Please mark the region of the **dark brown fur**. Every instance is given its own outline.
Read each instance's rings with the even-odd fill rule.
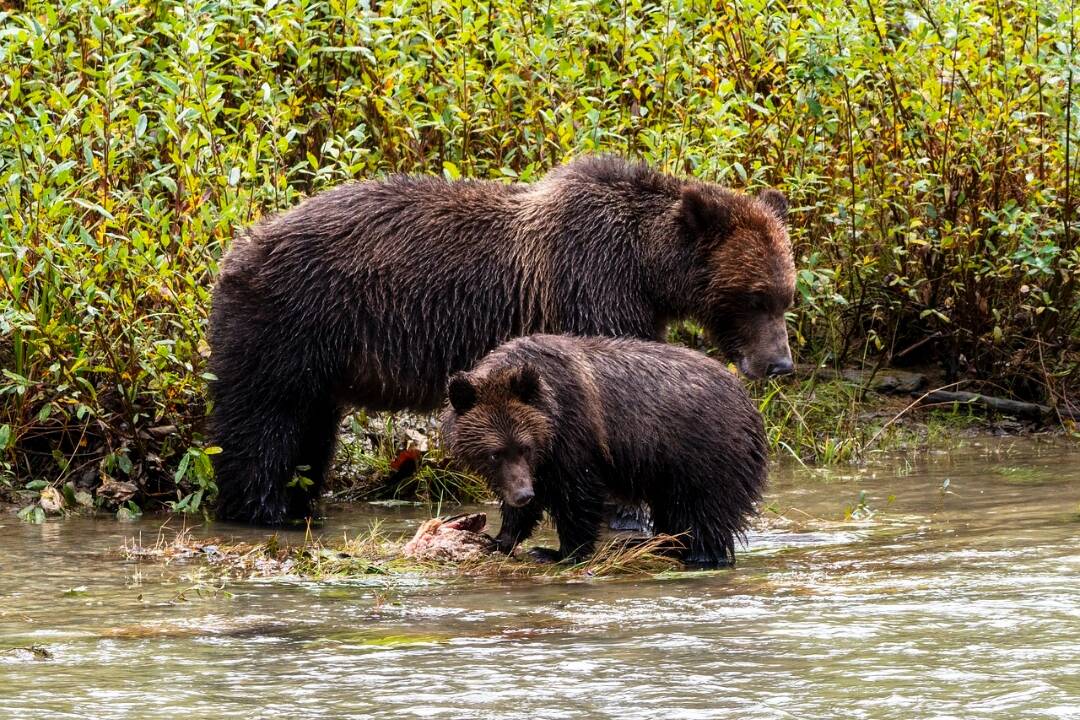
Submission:
[[[669,321],[697,318],[750,376],[778,373],[791,368],[783,314],[793,298],[794,268],[782,217],[787,205],[775,190],[751,198],[707,183],[676,178],[615,158],[583,158],[560,168],[532,185],[410,177],[345,185],[312,198],[240,236],[226,257],[214,294],[210,333],[213,407],[212,440],[223,449],[215,458],[220,518],[273,524],[311,514],[329,464],[342,409],[360,405],[370,410],[433,409],[440,403],[446,376],[469,366],[504,340],[531,333],[553,332],[660,339]],[[297,468],[314,483],[307,489],[289,483]]]
[[[734,562],[734,538],[742,532],[766,481],[767,450],[762,419],[741,383],[714,360],[684,348],[640,340],[538,335],[511,341],[492,352],[471,371],[454,375],[449,385],[450,404],[441,418],[444,443],[452,458],[482,475],[503,501],[503,524],[496,542],[507,553],[531,534],[546,510],[553,517],[561,544],[556,558],[584,559],[594,549],[606,497],[649,506],[656,533],[686,534],[684,560],[714,566]]]

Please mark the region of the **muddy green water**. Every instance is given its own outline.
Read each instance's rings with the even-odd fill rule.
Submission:
[[[229,585],[232,596],[194,589],[198,567],[122,560],[117,551],[134,534],[152,542],[160,522],[72,519],[31,526],[5,515],[0,524],[0,718],[107,718],[398,717],[437,718],[1080,718],[1080,448],[1063,440],[972,440],[951,451],[879,457],[862,468],[822,471],[782,465],[774,471],[768,503],[786,517],[753,534],[735,569],[681,577],[589,580],[413,580],[388,587],[383,577],[345,582],[249,581]],[[366,528],[374,516],[406,532],[428,511],[355,506],[334,512],[324,532]],[[199,532],[253,540],[266,534],[219,525]],[[53,656],[46,661],[4,648],[43,645]]]

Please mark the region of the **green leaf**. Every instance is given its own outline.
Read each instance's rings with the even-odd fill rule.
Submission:
[[[98,204],[76,197],[71,200],[76,204],[93,211],[99,214],[103,217],[110,220],[115,220],[114,216]]]
[[[180,461],[180,462],[174,475],[174,480],[178,483],[182,481],[186,474],[191,460],[191,453],[189,452],[184,454]]]
[[[33,524],[43,524],[46,518],[44,511],[39,505],[35,504],[23,508],[18,511],[17,516],[22,521]]]

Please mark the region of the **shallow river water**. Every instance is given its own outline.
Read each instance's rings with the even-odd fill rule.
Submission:
[[[858,467],[819,471],[786,464],[774,468],[762,528],[752,533],[735,569],[658,578],[397,580],[391,587],[382,576],[332,582],[257,580],[230,583],[223,592],[193,587],[193,567],[124,560],[118,550],[135,535],[152,543],[162,519],[127,523],[98,519],[53,520],[36,527],[6,515],[0,521],[0,718],[296,718],[300,717],[535,718],[1080,718],[1080,447],[1062,440],[978,439],[946,452],[891,454]],[[429,508],[390,509],[356,505],[333,512],[323,532],[362,531],[378,516],[385,528],[410,532]],[[263,539],[267,534],[219,524],[195,532],[240,539]],[[34,660],[28,646],[44,646],[52,658]]]

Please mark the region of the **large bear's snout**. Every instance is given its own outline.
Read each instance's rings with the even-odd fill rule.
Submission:
[[[794,366],[789,356],[769,363],[766,370],[766,376],[770,378],[778,377],[790,374],[794,371]]]
[[[782,314],[778,316],[744,324],[742,332],[741,352],[738,353],[737,365],[741,373],[752,379],[773,378],[791,374],[794,369],[785,320]]]
[[[738,359],[737,365],[741,373],[751,379],[775,378],[791,374],[795,369],[789,352],[772,356],[764,356],[744,355]]]

